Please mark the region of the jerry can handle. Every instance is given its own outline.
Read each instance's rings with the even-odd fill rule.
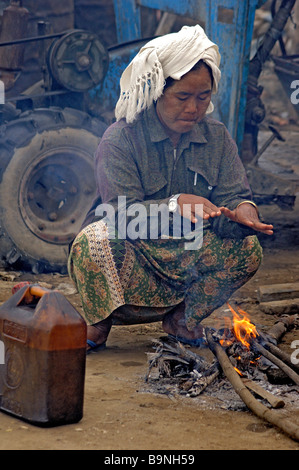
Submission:
[[[23,295],[18,299],[17,304],[18,305],[28,305],[33,303],[36,304],[40,298],[42,298],[44,294],[50,292],[49,289],[44,288],[38,285],[33,285],[29,283],[31,282],[25,281],[17,284],[12,288],[12,292],[13,296],[20,290],[26,287],[27,288],[23,291]]]
[[[28,293],[32,295],[33,296],[38,297],[42,297],[46,292],[47,294],[48,290],[46,290],[39,286],[31,286]]]
[[[28,288],[25,292],[24,295],[21,300],[20,304],[29,304],[36,303],[45,294],[50,291],[39,286],[34,285],[29,287]]]

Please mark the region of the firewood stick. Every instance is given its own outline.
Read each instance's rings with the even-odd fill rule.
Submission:
[[[278,342],[286,332],[299,324],[299,314],[283,316],[280,321],[276,322],[274,326],[266,333]],[[276,346],[271,342],[266,342],[264,347],[272,353],[272,354],[280,359],[292,369],[299,372],[299,366],[292,363],[289,355]]]
[[[299,365],[294,364],[291,362],[290,355],[283,351],[278,347],[271,343],[266,342],[265,345],[265,349],[269,350],[269,352],[280,359],[290,367],[290,368],[299,372]]]
[[[215,342],[210,331],[206,328],[206,335],[209,346],[211,350],[217,358],[224,373],[230,382],[236,392],[251,411],[259,417],[276,426],[294,440],[299,441],[299,427],[284,416],[282,416],[275,411],[268,408],[256,400],[242,381],[241,378],[235,370],[230,361],[225,351],[219,344]]]
[[[198,381],[195,381],[188,391],[188,395],[192,397],[198,396],[199,395],[217,378],[220,372],[218,368],[216,371],[209,375],[205,377],[200,378]]]
[[[277,397],[271,393],[266,390],[257,383],[249,379],[243,378],[242,377],[242,381],[246,386],[248,388],[254,392],[262,398],[266,399],[272,407],[276,409],[284,407],[285,403],[282,399]]]
[[[299,318],[298,314],[293,314],[295,315],[286,316],[281,318],[280,321],[276,322],[272,328],[268,331],[268,334],[278,342],[287,331],[298,324]]]
[[[299,385],[299,375],[282,361],[267,350],[260,344],[256,341],[254,343],[254,347],[266,358],[279,367],[295,384]]]

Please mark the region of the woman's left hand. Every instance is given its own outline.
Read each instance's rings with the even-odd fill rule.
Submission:
[[[235,222],[245,225],[259,232],[269,235],[273,235],[273,225],[263,223],[259,219],[257,209],[251,204],[244,203],[242,204],[232,211],[225,207],[221,207],[220,209],[223,215],[224,215]]]

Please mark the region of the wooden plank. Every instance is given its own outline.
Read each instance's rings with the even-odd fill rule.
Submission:
[[[261,302],[259,305],[260,308],[264,313],[276,315],[281,315],[285,314],[287,315],[299,313],[299,298],[296,298],[292,299],[288,299],[278,300],[266,302]]]
[[[258,290],[258,298],[260,302],[273,301],[287,299],[292,299],[299,298],[299,282],[293,282],[295,283],[274,284],[266,286],[260,286]]]

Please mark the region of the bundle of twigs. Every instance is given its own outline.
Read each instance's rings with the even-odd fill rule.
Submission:
[[[155,353],[148,353],[149,368],[145,380],[148,381],[154,368],[156,370],[159,378],[165,378],[174,379],[178,385],[180,393],[193,397],[197,396],[203,392],[209,384],[213,382],[219,374],[219,368],[218,361],[215,361],[211,364],[199,355],[184,347],[181,343],[166,337],[154,341]]]
[[[293,328],[297,328],[299,325],[299,314],[287,315],[281,317],[267,333],[266,337],[259,332],[259,334],[262,339],[262,344],[258,341],[253,341],[252,347],[273,364],[278,367],[285,377],[289,377],[294,384],[299,385],[299,366],[291,361],[290,355],[287,354],[278,347],[277,344],[285,333]]]

